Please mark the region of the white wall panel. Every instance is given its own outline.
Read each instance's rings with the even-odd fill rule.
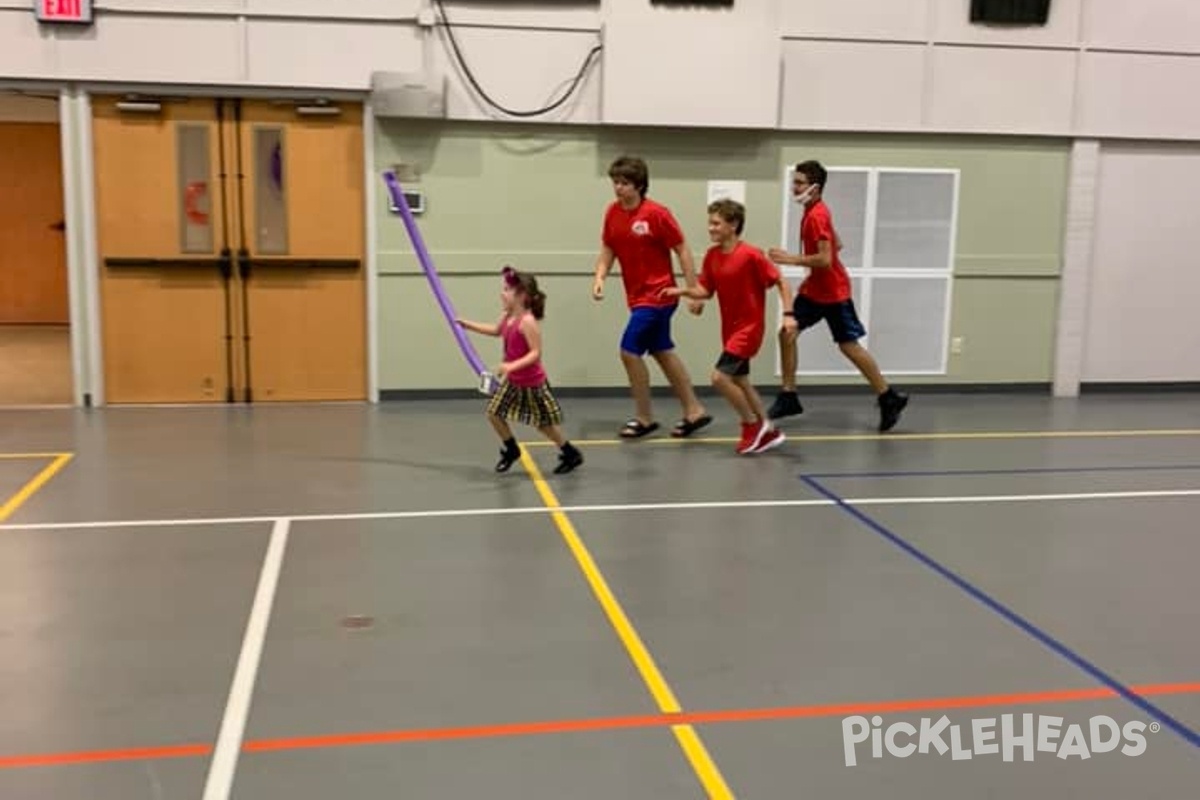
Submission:
[[[1047,26],[983,26],[969,23],[969,0],[738,0],[733,9],[661,8],[643,0],[444,0],[475,78],[503,105],[523,109],[543,106],[575,74],[592,44],[603,37],[604,49],[576,98],[543,121],[838,130],[911,130],[1104,137],[1200,139],[1200,104],[1187,102],[1200,80],[1200,1],[1181,0],[1054,0]],[[259,85],[314,89],[367,90],[373,70],[414,71],[436,66],[449,76],[448,113],[455,118],[504,118],[478,99],[448,53],[444,32],[416,27],[415,17],[427,0],[104,0],[93,29],[37,26],[29,0],[0,0],[0,78]],[[1154,50],[1197,55],[1153,55]]]
[[[1200,184],[1200,146],[1106,145],[1101,150],[1092,274],[1089,281],[1089,306],[1083,370],[1083,381],[1200,381],[1200,327],[1195,322],[1196,298],[1200,297],[1200,269],[1196,269],[1194,254],[1200,253],[1200,226],[1196,226],[1195,187]]]
[[[538,2],[534,0],[527,2],[479,2],[475,0],[442,0],[451,24],[482,25],[495,27],[532,28],[551,28],[597,30],[602,24],[602,12],[600,0],[589,2]]]
[[[0,10],[0,76],[21,77],[37,77],[55,73],[55,44],[53,38],[40,31],[31,7],[19,10]]]
[[[179,20],[165,17],[108,15],[97,18],[94,30],[58,31],[58,63],[60,76],[77,79],[122,80],[197,83],[226,83],[239,81],[241,39],[237,21],[225,18],[189,18],[183,26]]]
[[[1066,133],[1070,131],[1071,109],[1076,54],[1069,51],[1044,51],[942,46],[933,49],[926,124],[936,129],[967,131],[993,131],[1011,133]]]
[[[1081,56],[1078,90],[1076,129],[1084,135],[1155,138],[1159,137],[1200,138],[1200,105],[1195,99],[1200,80],[1200,58],[1176,56],[1156,56],[1089,52]]]
[[[1193,0],[1087,0],[1084,16],[1084,34],[1089,47],[1153,51],[1200,53],[1200,4]]]
[[[510,110],[525,111],[543,108],[562,96],[581,68],[590,50],[600,43],[598,34],[589,32],[551,32],[525,29],[455,28],[454,35],[470,73],[492,101]],[[454,119],[514,119],[485,102],[470,85],[455,58],[445,32],[432,41],[435,48],[434,68],[448,77],[447,114]],[[553,111],[537,118],[541,122],[595,122],[599,120],[602,53],[593,56],[584,79],[569,100]]]
[[[96,18],[102,17],[107,9],[144,14],[235,14],[241,12],[243,0],[94,0],[93,4]]]
[[[926,41],[928,36],[928,0],[836,0],[781,0],[781,28],[784,36],[865,39],[882,39]]]
[[[602,105],[603,121],[620,124],[648,124],[732,127],[775,127],[778,118],[781,65],[781,43],[775,4],[770,0],[747,0],[735,9],[656,9],[648,4],[628,7],[614,5],[604,28]]]
[[[318,18],[323,16],[348,17],[368,17],[390,19],[414,18],[421,4],[421,0],[245,0],[247,14],[284,14],[293,16]]]
[[[924,76],[925,46],[916,44],[882,44],[851,42],[789,41],[784,43],[783,103],[781,125],[785,128],[814,129],[916,129],[920,127]]]
[[[318,26],[305,21],[254,19],[247,22],[247,82],[260,85],[281,86],[307,86],[340,89],[360,89],[368,87],[372,70],[418,71],[421,67],[422,56],[416,30],[413,26],[398,24],[392,25],[369,22],[326,22]]]
[[[971,0],[930,0],[934,5],[934,26],[932,38],[939,42],[1016,46],[1029,47],[1077,47],[1080,38],[1079,23],[1082,0],[1053,0],[1046,26],[981,25],[970,22]],[[1099,0],[1086,0],[1091,4]]]

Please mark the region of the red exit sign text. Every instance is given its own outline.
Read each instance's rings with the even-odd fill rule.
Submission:
[[[91,23],[93,19],[92,0],[36,0],[35,5],[38,20],[44,22],[73,23]]]

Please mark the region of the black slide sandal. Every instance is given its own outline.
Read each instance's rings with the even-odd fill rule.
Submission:
[[[672,430],[672,436],[679,438],[684,438],[710,424],[714,420],[710,415],[706,414],[692,421],[685,419],[681,419]]]
[[[636,419],[629,419],[620,431],[621,438],[630,439],[641,438],[657,430],[659,426],[658,422],[653,422],[647,425]]]

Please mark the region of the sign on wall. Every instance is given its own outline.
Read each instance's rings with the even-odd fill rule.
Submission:
[[[35,11],[38,21],[45,23],[88,24],[93,23],[93,0],[35,0]]]

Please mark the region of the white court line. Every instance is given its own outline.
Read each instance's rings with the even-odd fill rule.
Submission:
[[[903,497],[854,499],[844,498],[845,503],[853,505],[888,505],[978,503],[1109,500],[1114,499],[1139,499],[1200,496],[1200,489],[1181,489],[1179,490],[1148,490],[1078,493],[1056,493],[1013,495],[979,495],[936,497]]]
[[[286,519],[292,522],[376,520],[498,516],[507,515],[565,513],[663,511],[706,509],[776,508],[828,506],[836,504],[830,499],[793,499],[784,500],[705,501],[563,506],[552,510],[544,506],[417,510],[386,512],[356,512],[281,516],[277,515],[257,516],[95,521],[5,524],[0,525],[0,531],[196,526],[266,523]],[[845,503],[857,506],[922,505],[1023,502],[1087,501],[1184,497],[1200,496],[1200,489],[1170,489],[1104,492],[1001,495],[914,496],[843,498]]]
[[[250,705],[289,533],[290,521],[286,519],[275,519],[273,527],[225,710],[210,766],[202,800],[227,800],[230,794],[235,770],[241,748]]]

